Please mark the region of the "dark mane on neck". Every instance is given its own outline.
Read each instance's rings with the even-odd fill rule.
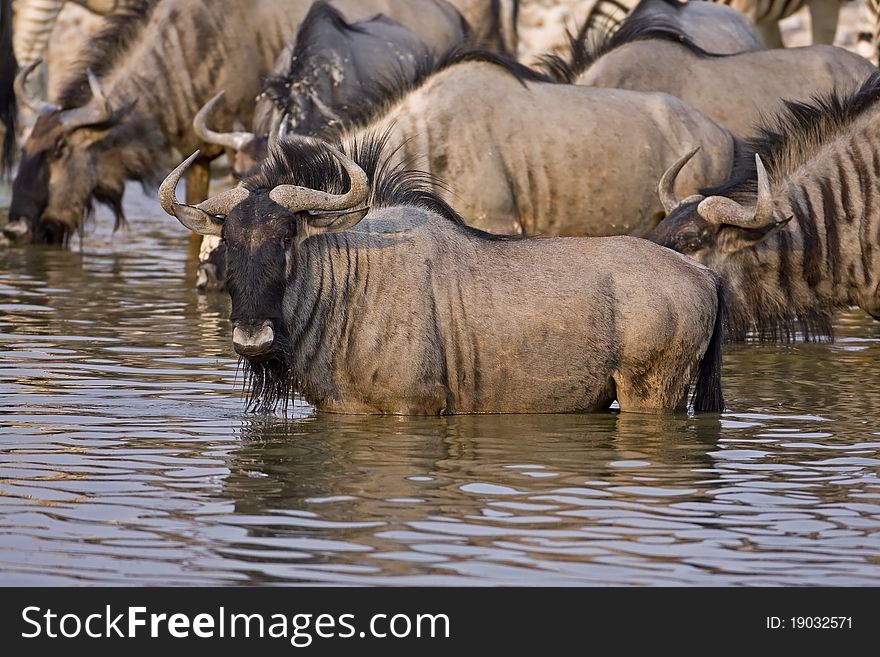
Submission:
[[[363,169],[370,181],[371,189],[369,204],[374,209],[404,206],[421,208],[438,215],[471,234],[488,239],[510,239],[506,236],[496,236],[468,226],[459,214],[440,197],[434,189],[444,185],[430,174],[401,165],[392,165],[392,159],[396,153],[388,148],[388,133],[376,133],[371,132],[356,136],[337,146]],[[258,172],[241,183],[250,191],[266,191],[283,184],[291,184],[338,194],[346,191],[350,183],[339,162],[327,148],[327,143],[317,139],[298,137],[277,142]]]
[[[847,93],[836,90],[826,94],[815,96],[808,102],[785,101],[785,107],[777,115],[766,118],[753,137],[738,142],[732,172],[727,182],[702,190],[702,194],[728,196],[739,201],[753,203],[757,188],[757,177],[755,154],[759,154],[768,172],[771,182],[779,181],[815,156],[822,146],[846,131],[852,123],[875,107],[880,99],[880,71],[871,74],[857,90]]]
[[[777,183],[810,161],[823,146],[845,134],[855,121],[875,108],[880,100],[880,72],[873,72],[856,91],[846,94],[836,91],[815,97],[809,102],[786,101],[784,109],[774,116],[768,118],[751,139],[737,141],[733,169],[730,178],[722,184],[700,190],[702,194],[726,196],[746,205],[754,204],[757,192],[757,177],[755,154],[760,155],[772,183]],[[757,282],[752,286],[744,286],[751,290],[741,303],[732,298],[728,304],[730,315],[728,334],[734,339],[742,339],[750,332],[762,339],[787,340],[800,333],[807,340],[833,337],[831,319],[836,307],[811,305],[807,307],[787,306],[781,309],[760,293],[760,286]]]
[[[550,77],[559,82],[572,83],[601,57],[627,44],[640,41],[657,40],[678,43],[699,57],[711,57],[718,56],[701,48],[676,24],[663,17],[630,15],[619,25],[612,23],[596,25],[591,16],[584,22],[576,34],[568,34],[568,59],[555,54],[545,54],[540,59],[540,65]],[[674,0],[668,4],[679,5]]]
[[[136,40],[149,21],[155,8],[161,0],[128,0],[106,18],[104,27],[85,43],[76,67],[76,74],[66,82],[59,95],[58,102],[63,108],[77,107],[87,103],[91,96],[85,70],[90,69],[100,78],[110,71]]]

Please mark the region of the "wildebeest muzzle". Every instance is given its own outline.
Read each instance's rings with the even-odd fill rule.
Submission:
[[[236,352],[243,357],[251,359],[264,357],[271,353],[275,340],[274,329],[271,320],[266,320],[261,323],[241,322],[235,322],[233,330],[233,345]]]

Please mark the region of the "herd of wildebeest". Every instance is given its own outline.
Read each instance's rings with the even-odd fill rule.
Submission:
[[[245,365],[251,406],[268,411],[297,393],[320,410],[354,413],[419,414],[588,411],[607,408],[616,400],[623,411],[681,410],[720,411],[722,341],[830,337],[833,313],[852,304],[880,319],[880,74],[870,61],[834,45],[766,49],[749,18],[722,2],[642,0],[619,21],[604,20],[600,1],[569,41],[567,52],[548,54],[531,67],[517,61],[516,0],[119,0],[104,29],[91,39],[58,98],[38,101],[27,87],[37,61],[20,66],[0,61],[9,83],[0,99],[14,96],[36,116],[18,156],[5,242],[68,244],[97,202],[111,206],[121,224],[126,180],[158,185],[162,209],[203,239],[198,286],[230,293],[233,346]],[[237,185],[208,198],[211,161],[224,154]],[[752,0],[763,6],[804,4],[790,0]],[[4,0],[6,52],[9,38],[9,0]],[[179,179],[185,178],[185,201],[176,197]]]

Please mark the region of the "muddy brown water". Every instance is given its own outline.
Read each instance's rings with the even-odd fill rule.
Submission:
[[[297,403],[287,419],[244,414],[224,296],[201,297],[193,288],[194,262],[185,232],[134,187],[127,198],[130,227],[114,236],[103,212],[73,250],[20,248],[0,250],[0,584],[146,584],[191,585],[272,583],[526,585],[880,585],[880,325],[855,310],[839,317],[836,344],[738,345],[727,347],[724,375],[729,412],[701,417],[652,417],[611,412],[582,416],[519,416],[406,419],[315,415],[309,406]],[[8,187],[3,187],[0,208],[8,202]]]

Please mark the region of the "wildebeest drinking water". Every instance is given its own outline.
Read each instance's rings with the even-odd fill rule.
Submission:
[[[236,119],[250,124],[261,77],[268,72],[307,12],[312,0],[212,0],[208,3],[185,0],[140,0],[143,10],[109,18],[107,27],[89,41],[85,60],[61,93],[57,104],[36,103],[40,114],[24,147],[21,165],[14,184],[7,236],[16,241],[63,243],[81,226],[94,200],[111,206],[121,222],[124,184],[128,179],[150,184],[169,168],[172,151],[187,152],[206,146],[193,130],[192,121],[201,106],[222,89],[226,92],[222,110],[214,115],[220,129],[228,130]],[[435,0],[334,0],[353,19],[381,11],[408,25],[425,20],[424,5]],[[187,198],[194,203],[207,197],[209,160],[223,151],[212,145],[187,176]]]
[[[721,292],[717,277],[704,267],[649,242],[629,237],[519,239],[493,236],[466,226],[460,217],[429,188],[423,174],[388,166],[383,138],[355,141],[350,158],[328,145],[300,140],[280,142],[258,174],[195,207],[178,203],[174,189],[196,153],[172,172],[160,188],[161,206],[194,233],[219,236],[226,242],[234,347],[246,362],[253,404],[269,409],[296,390],[319,409],[347,413],[428,414],[511,412],[576,412],[607,408],[616,397],[622,410],[660,411],[683,408],[691,382],[696,380],[695,409],[720,411]]]

